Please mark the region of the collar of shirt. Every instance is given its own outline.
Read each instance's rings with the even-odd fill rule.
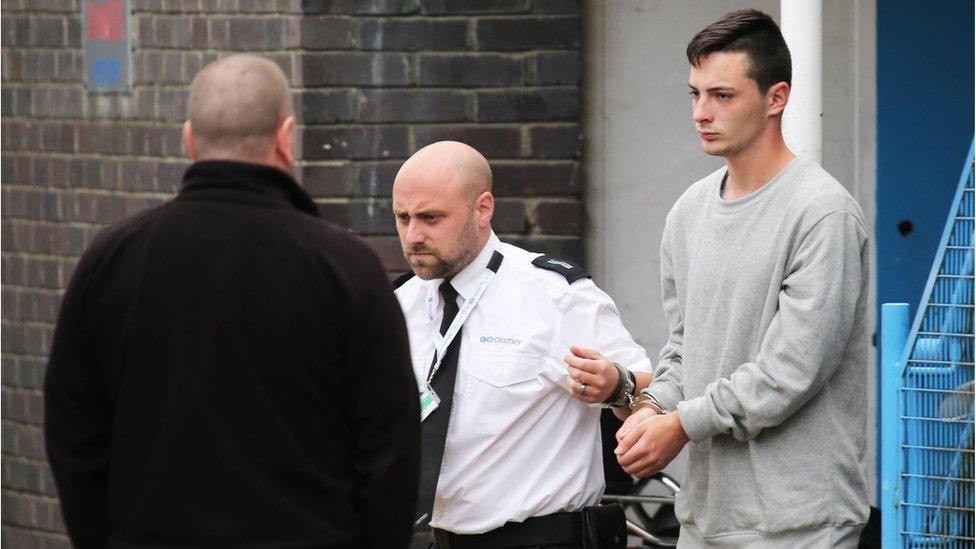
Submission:
[[[260,164],[223,160],[206,160],[193,163],[184,174],[182,187],[176,200],[211,200],[225,202],[230,199],[239,202],[277,206],[290,206],[316,217],[321,216],[315,203],[290,174],[271,166]]]
[[[493,231],[492,231],[486,244],[473,261],[469,264],[451,279],[451,284],[463,300],[466,300],[473,296],[486,269],[493,253],[501,243]]]

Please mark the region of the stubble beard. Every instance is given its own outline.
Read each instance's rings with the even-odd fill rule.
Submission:
[[[415,246],[404,251],[405,258],[415,274],[422,279],[427,280],[452,277],[465,268],[478,255],[478,235],[473,218],[468,220],[458,238],[458,252],[452,257],[445,258],[440,250],[423,246]],[[431,253],[434,262],[430,264],[422,264],[411,257],[409,253],[420,253],[418,252]]]

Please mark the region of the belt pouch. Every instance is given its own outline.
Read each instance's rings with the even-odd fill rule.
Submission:
[[[625,549],[627,540],[626,521],[624,512],[620,504],[612,504],[591,506],[582,509],[583,527],[584,532],[583,549]]]

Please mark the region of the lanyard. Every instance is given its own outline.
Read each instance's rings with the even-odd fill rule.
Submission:
[[[479,282],[473,295],[465,300],[451,324],[443,335],[434,327],[435,354],[436,360],[430,369],[426,381],[418,378],[418,383],[420,387],[429,385],[440,366],[447,349],[460,330],[463,324],[479,301],[497,272],[503,260],[503,255],[495,250],[487,267],[487,271]],[[433,306],[435,289],[432,287],[428,292],[427,301],[429,318],[433,328]]]

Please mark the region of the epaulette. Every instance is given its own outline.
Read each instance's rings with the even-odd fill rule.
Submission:
[[[401,286],[414,276],[414,271],[407,271],[407,272],[395,278],[392,282],[394,291]]]
[[[532,260],[532,264],[542,269],[553,271],[558,273],[565,277],[569,284],[572,284],[580,279],[591,278],[591,275],[583,268],[570,262],[544,254]]]

